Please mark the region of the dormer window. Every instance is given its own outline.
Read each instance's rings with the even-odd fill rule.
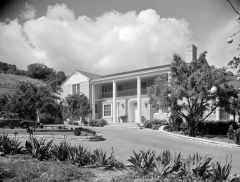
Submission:
[[[75,84],[73,85],[72,86],[72,94],[80,94],[80,84]]]

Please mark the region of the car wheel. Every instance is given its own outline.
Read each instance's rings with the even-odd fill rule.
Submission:
[[[26,123],[24,123],[20,126],[23,128],[28,128],[28,124]]]

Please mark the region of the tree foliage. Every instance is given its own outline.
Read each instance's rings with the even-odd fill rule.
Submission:
[[[81,120],[84,124],[86,116],[91,112],[90,107],[90,105],[87,96],[86,96],[82,93],[80,94],[68,95],[65,99],[67,104],[68,105],[64,106],[64,110],[63,111],[65,118],[69,118],[71,121],[78,120],[81,118]]]
[[[190,130],[189,133],[190,136],[195,136],[195,134],[198,122],[204,120],[219,106],[223,106],[228,102],[230,96],[236,96],[236,93],[233,87],[228,85],[225,74],[217,69],[208,65],[206,58],[206,52],[203,52],[197,60],[189,63],[185,63],[180,56],[174,55],[173,61],[171,65],[171,77],[169,81],[166,76],[161,76],[155,80],[155,84],[149,89],[148,93],[151,101],[156,105],[163,107],[167,107],[171,108],[171,111],[177,113],[187,121]],[[219,90],[214,94],[210,94],[209,90],[214,86]]]
[[[4,105],[4,107],[5,111],[7,107],[8,114],[15,113],[21,118],[36,119],[37,115],[37,110],[38,110],[42,113],[44,113],[54,115],[58,115],[60,104],[59,105],[60,98],[53,92],[52,88],[46,85],[38,85],[28,82],[20,82],[17,87],[16,92],[8,99],[8,103]]]
[[[36,63],[28,65],[27,70],[29,77],[42,80],[46,80],[49,76],[53,74],[54,75],[55,75],[55,71],[51,68],[50,68],[45,65],[41,63]]]

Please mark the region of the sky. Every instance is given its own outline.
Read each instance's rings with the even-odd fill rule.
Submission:
[[[237,15],[226,0],[107,0],[43,0],[39,1],[35,0],[4,0],[0,2],[0,61],[15,65],[20,69],[27,70],[27,65],[35,63],[42,63],[58,71],[64,71],[68,76],[75,70],[80,70],[101,75],[111,74],[126,71],[162,65],[171,63],[174,53],[179,54],[184,59],[185,44],[193,44],[197,46],[199,55],[204,51],[208,51],[207,58],[209,64],[220,68],[227,65],[230,60],[235,56],[239,56],[240,52],[237,48],[240,41],[240,34],[236,35],[232,44],[227,44],[227,39],[233,34],[240,30],[240,24],[236,22]],[[235,7],[237,7],[240,0],[232,0]]]

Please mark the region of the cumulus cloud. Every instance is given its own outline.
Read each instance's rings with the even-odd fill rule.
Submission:
[[[21,10],[21,12],[19,16],[27,20],[32,19],[34,18],[36,13],[36,9],[31,5],[26,2],[24,10]]]
[[[160,16],[155,10],[151,9],[143,10],[138,14],[134,11],[123,13],[114,11],[108,12],[94,19],[86,16],[75,17],[74,13],[64,4],[57,4],[54,6],[49,6],[45,16],[35,19],[28,20],[22,26],[15,20],[7,24],[1,23],[0,32],[2,35],[3,29],[11,29],[11,26],[18,27],[11,32],[0,37],[1,44],[0,47],[0,59],[10,63],[14,63],[18,66],[26,67],[29,63],[41,62],[57,70],[62,70],[70,74],[77,69],[103,75],[124,71],[165,64],[169,64],[172,59],[172,54],[175,52],[183,54],[185,45],[189,40],[191,33],[188,27],[188,23],[184,19],[166,18],[160,18]],[[8,45],[6,49],[4,44]],[[10,49],[13,45],[14,49]]]

